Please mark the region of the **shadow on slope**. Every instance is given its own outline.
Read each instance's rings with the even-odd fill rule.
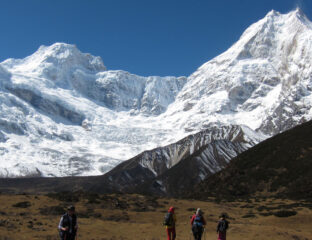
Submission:
[[[206,179],[195,187],[193,192],[185,192],[184,196],[194,198],[205,199],[211,196],[228,199],[235,198],[241,198],[253,196],[266,196],[297,199],[312,199],[312,121],[310,121],[269,139],[244,152],[232,160],[228,167],[216,174]]]

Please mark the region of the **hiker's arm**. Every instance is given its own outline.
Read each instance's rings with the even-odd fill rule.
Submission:
[[[64,228],[62,227],[63,223],[63,217],[61,217],[58,227],[58,229],[63,231],[67,231],[67,228]]]
[[[195,215],[193,215],[191,219],[191,224],[192,226],[195,218]]]
[[[203,218],[203,225],[206,225],[206,221],[204,217]]]
[[[218,234],[219,231],[220,221],[219,223],[218,221],[217,230],[216,230]]]
[[[76,230],[78,230],[78,219],[76,219],[75,231]]]

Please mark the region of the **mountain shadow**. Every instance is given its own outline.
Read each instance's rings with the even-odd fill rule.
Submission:
[[[226,168],[212,176],[209,177],[194,187],[194,191],[185,192],[183,196],[191,198],[206,199],[209,197],[213,197],[229,199],[234,198],[243,198],[253,196],[272,197],[298,199],[312,199],[312,121],[310,121],[271,138],[253,147],[234,158]]]

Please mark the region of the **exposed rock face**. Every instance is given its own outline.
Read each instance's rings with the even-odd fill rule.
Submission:
[[[7,137],[0,131],[0,142],[6,142],[7,141]]]
[[[124,192],[138,192],[151,194],[177,196],[182,191],[191,187],[207,177],[219,171],[228,164],[230,160],[249,148],[262,140],[256,133],[246,127],[234,126],[212,126],[208,129],[197,134],[191,135],[174,144],[156,149],[151,151],[147,151],[129,160],[124,162],[102,177],[101,183],[106,182],[112,189]]]
[[[58,102],[54,102],[50,100],[38,95],[34,92],[30,90],[26,89],[17,89],[19,88],[12,89],[8,88],[9,91],[16,96],[25,101],[31,105],[35,108],[42,111],[47,114],[54,117],[61,117],[69,121],[70,123],[79,125],[80,126],[85,118],[86,117],[82,114],[75,112],[70,109],[68,109],[63,105],[59,104]]]

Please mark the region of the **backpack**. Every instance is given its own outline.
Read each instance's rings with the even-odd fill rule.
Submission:
[[[196,216],[193,223],[192,230],[194,234],[197,234],[203,231],[203,221],[202,216],[198,215],[196,215]]]
[[[225,220],[221,220],[219,223],[218,227],[218,231],[223,233],[226,232],[226,231],[228,227],[227,221]]]
[[[163,225],[168,226],[172,226],[173,224],[173,214],[169,212],[167,214],[166,212],[166,216],[165,214]]]
[[[203,223],[202,216],[198,215],[197,214],[194,220],[193,225],[195,224],[197,227],[203,227]]]

